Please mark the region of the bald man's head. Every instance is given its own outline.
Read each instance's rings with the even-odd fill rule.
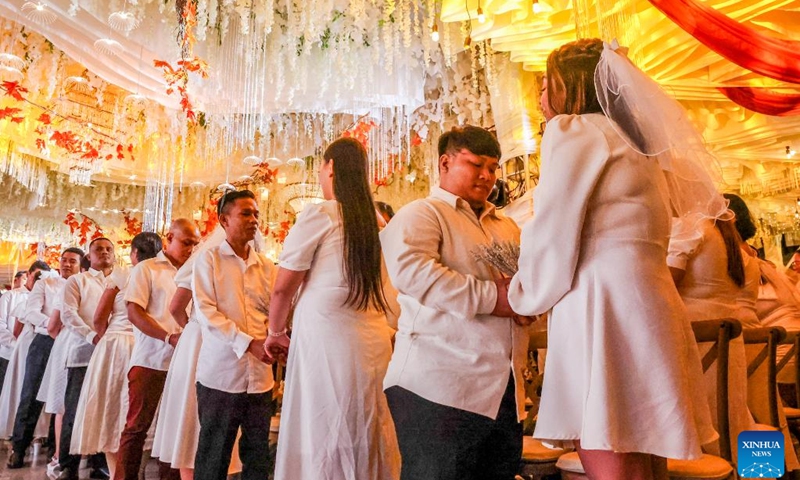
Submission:
[[[182,266],[190,257],[194,247],[198,244],[200,237],[199,230],[193,221],[184,218],[180,218],[173,221],[166,236],[167,244],[164,253],[176,267]]]

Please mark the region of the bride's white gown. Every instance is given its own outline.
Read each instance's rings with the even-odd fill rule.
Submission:
[[[309,270],[294,312],[291,345],[287,364],[286,383],[278,444],[275,480],[317,479],[336,480],[390,480],[399,478],[400,458],[394,427],[383,390],[383,381],[391,355],[391,332],[384,315],[374,311],[360,312],[343,305],[349,293],[342,271],[342,232],[338,206],[334,200],[307,206],[288,235],[281,258],[280,267],[295,271]]]

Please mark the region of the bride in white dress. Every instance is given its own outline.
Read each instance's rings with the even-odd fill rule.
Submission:
[[[332,143],[325,152],[319,175],[326,202],[306,206],[286,239],[280,259],[280,268],[271,297],[269,335],[265,347],[272,358],[283,358],[288,347],[288,360],[276,464],[275,480],[323,478],[330,480],[390,480],[399,478],[400,458],[394,427],[382,385],[391,355],[391,332],[385,314],[400,311],[396,305],[390,308],[384,292],[389,280],[382,280],[382,264],[377,220],[367,179],[367,160],[365,148],[355,140],[343,138]],[[285,330],[292,299],[299,289],[300,293],[294,310],[291,346]]]
[[[685,309],[666,264],[672,207],[678,214],[693,212],[681,208],[698,204],[678,196],[681,178],[665,176],[663,159],[640,153],[650,147],[668,155],[672,150],[649,142],[664,136],[647,128],[648,116],[661,121],[659,114],[675,114],[668,104],[663,110],[646,108],[636,92],[652,83],[613,47],[593,38],[568,43],[550,54],[542,105],[548,122],[541,149],[542,161],[540,182],[534,194],[535,215],[522,231],[519,270],[509,285],[509,304],[518,314],[533,315],[551,311],[548,323],[548,352],[541,403],[534,436],[554,443],[574,441],[588,478],[666,479],[666,458],[692,459],[701,456],[701,446],[716,438],[702,386],[700,359]],[[712,218],[727,207],[711,184],[707,194],[719,202],[709,214]],[[654,127],[689,135],[676,127],[681,112],[670,122],[659,123]],[[634,94],[619,113],[612,95]],[[672,167],[694,159],[670,157]],[[694,188],[695,193],[705,192],[703,184]],[[665,96],[657,92],[647,97],[660,99]]]

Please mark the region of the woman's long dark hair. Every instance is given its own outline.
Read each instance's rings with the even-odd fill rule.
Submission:
[[[371,307],[381,312],[386,312],[387,304],[384,294],[381,273],[381,251],[377,218],[371,191],[369,187],[367,169],[367,154],[363,145],[353,138],[340,138],[332,143],[324,152],[323,157],[326,163],[333,160],[333,191],[338,203],[343,226],[343,242],[344,274],[349,286],[349,293],[345,304],[361,311],[367,310]]]
[[[735,226],[734,220],[723,221],[718,219],[715,223],[716,227],[721,234],[725,244],[727,257],[727,272],[732,281],[740,288],[745,285],[745,279],[744,262],[741,247],[741,238]]]

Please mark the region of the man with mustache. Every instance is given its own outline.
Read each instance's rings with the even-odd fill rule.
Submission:
[[[239,445],[243,480],[264,480],[271,473],[269,458],[269,426],[273,411],[271,391],[274,381],[268,358],[263,346],[267,336],[268,310],[275,267],[270,260],[250,246],[258,230],[258,205],[252,192],[244,190],[225,193],[218,206],[220,222],[226,233],[226,241],[200,254],[196,260],[193,275],[193,294],[198,322],[201,326],[203,341],[198,358],[197,375],[197,399],[200,430],[194,473],[194,480],[225,480],[237,432],[241,426],[242,434]]]

